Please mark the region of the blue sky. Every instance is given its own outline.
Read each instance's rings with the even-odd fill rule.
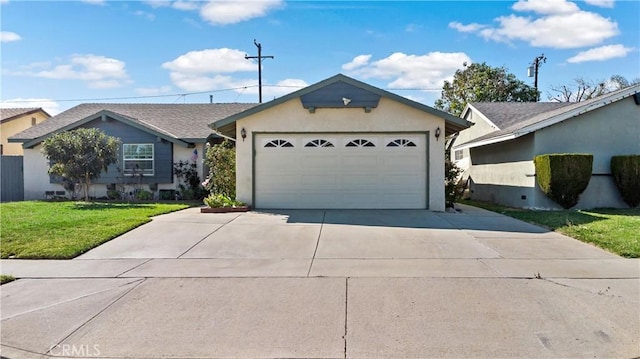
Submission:
[[[539,88],[545,101],[551,86],[570,83],[577,77],[600,81],[617,73],[631,80],[640,77],[640,2],[604,0],[567,1],[562,0],[478,1],[354,1],[170,1],[32,1],[0,0],[1,22],[1,100],[4,107],[43,106],[54,114],[84,102],[204,103],[213,95],[214,102],[257,102],[257,63],[244,59],[244,54],[257,55],[254,39],[262,44],[263,54],[276,56],[263,62],[263,96],[266,101],[339,73],[347,75],[431,106],[440,95],[440,88],[464,62],[486,62],[492,66],[505,66],[520,79],[532,84],[526,70],[535,57],[544,53],[548,60],[540,69]]]

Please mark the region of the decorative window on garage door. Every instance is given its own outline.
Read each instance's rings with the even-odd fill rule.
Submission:
[[[294,147],[292,143],[286,140],[278,139],[274,140],[272,140],[268,142],[263,146],[266,148],[270,148],[289,147]]]
[[[310,141],[304,146],[307,147],[334,147],[334,144],[329,141],[322,139],[318,139]]]
[[[375,147],[375,144],[368,140],[364,139],[356,139],[349,142],[344,146],[347,147]]]
[[[406,139],[395,139],[397,140],[390,141],[387,145],[387,147],[416,147],[416,145],[413,141]]]

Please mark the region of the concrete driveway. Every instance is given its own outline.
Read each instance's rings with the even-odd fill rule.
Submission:
[[[464,205],[462,213],[437,213],[416,210],[372,211],[277,211],[236,214],[200,214],[196,208],[164,215],[71,261],[1,261],[2,273],[25,278],[1,287],[1,355],[9,357],[70,356],[89,357],[154,357],[361,358],[384,357],[640,357],[640,260],[620,258],[601,249],[514,219]]]

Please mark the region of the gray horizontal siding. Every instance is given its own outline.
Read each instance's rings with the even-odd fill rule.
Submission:
[[[373,108],[377,107],[381,96],[363,89],[344,82],[336,82],[312,92],[301,96],[300,98],[304,108],[314,107],[317,108],[356,108],[369,107]],[[351,100],[348,105],[344,105],[343,98],[347,98]]]
[[[108,171],[103,173],[99,179],[94,182],[100,184],[123,183],[136,183],[147,184],[156,183],[160,184],[173,182],[173,144],[165,140],[158,141],[157,136],[130,126],[119,121],[107,117],[107,122],[97,119],[81,126],[87,128],[97,128],[105,132],[107,135],[119,138],[123,144],[146,144],[150,143],[154,145],[154,176],[145,176],[141,178],[133,178],[130,176],[123,176],[118,169],[123,167],[122,144],[120,148],[119,163],[109,166]],[[51,177],[52,184],[58,182],[57,178]]]

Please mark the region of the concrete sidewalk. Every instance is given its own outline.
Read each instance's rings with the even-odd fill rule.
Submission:
[[[533,357],[640,357],[640,260],[621,258],[598,248],[499,214],[464,206],[462,213],[436,213],[425,211],[282,211],[263,213],[200,215],[195,208],[157,217],[153,221],[70,261],[1,260],[0,271],[23,279],[0,287],[0,349],[7,358],[84,357],[318,358]]]

